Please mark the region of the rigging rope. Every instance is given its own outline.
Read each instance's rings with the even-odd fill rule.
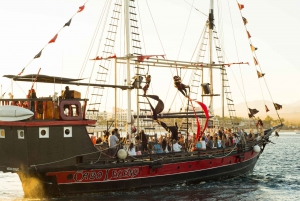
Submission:
[[[233,26],[232,17],[230,8],[228,0],[227,1],[227,6],[228,4],[229,13],[231,22],[232,32],[233,30],[234,41],[236,52],[237,58],[239,63],[239,61],[240,61],[238,52],[236,39],[235,32]],[[241,69],[241,65],[239,65],[239,68],[242,82],[242,86],[244,93],[244,100],[247,107],[247,113],[248,111],[248,103],[246,98],[245,87],[243,79],[243,77]]]

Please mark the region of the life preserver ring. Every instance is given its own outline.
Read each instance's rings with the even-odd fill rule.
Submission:
[[[83,119],[82,114],[81,105],[79,101],[75,100],[62,100],[59,105],[59,107],[60,115],[61,119],[66,120],[81,120]],[[69,113],[67,116],[64,112],[65,108],[69,108]],[[75,110],[75,113],[73,113],[72,109],[76,109]],[[73,107],[75,106],[75,108]]]

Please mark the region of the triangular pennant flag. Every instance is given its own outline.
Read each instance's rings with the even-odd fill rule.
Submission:
[[[25,68],[25,66],[20,73],[17,75],[19,76],[24,72]]]
[[[85,5],[81,6],[80,5],[78,12],[77,10],[78,13],[82,11],[83,9],[84,11]]]
[[[250,114],[254,116],[256,114],[259,112],[257,109],[254,109],[248,108],[250,112]]]
[[[258,78],[260,78],[264,76],[265,74],[266,73],[262,73],[258,71],[257,72]]]
[[[254,47],[251,43],[250,46],[252,51],[255,51],[259,48]]]
[[[33,58],[36,59],[34,58],[39,58],[41,56],[42,52],[42,50]]]
[[[267,113],[269,110],[267,106],[265,104],[265,109]]]
[[[242,17],[244,24],[245,26],[248,22],[247,19],[244,17]]]
[[[251,36],[248,30],[247,33],[248,38],[251,38]]]
[[[71,17],[71,19],[62,27],[69,26],[70,26],[72,19]]]
[[[48,42],[50,43],[54,43],[56,40],[58,36],[58,34],[57,34]]]
[[[238,2],[238,6],[241,11],[244,7],[244,5],[243,4],[239,4]]]
[[[258,62],[255,57],[253,57],[254,61],[254,64],[257,65],[258,65]]]
[[[274,106],[276,110],[278,110],[282,109],[282,105],[275,103],[274,102]]]

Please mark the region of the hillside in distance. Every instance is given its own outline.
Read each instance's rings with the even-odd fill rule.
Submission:
[[[265,101],[265,104],[263,100],[256,100],[254,101],[250,101],[246,104],[248,104],[248,108],[254,109],[254,108],[258,110],[259,111],[255,116],[255,117],[259,117],[263,119],[268,115],[275,119],[279,118],[278,117],[275,109],[272,102],[270,101]],[[297,123],[300,122],[300,100],[290,104],[280,104],[282,105],[282,109],[278,111],[279,116],[285,120],[286,121],[293,122]],[[247,118],[248,116],[249,110],[247,109],[247,105],[244,103],[237,103],[239,104],[235,104],[236,116],[240,117],[244,117]],[[216,108],[215,110],[215,114],[221,116],[221,108]],[[266,104],[270,111],[266,113],[264,104],[265,106]],[[225,110],[225,116],[229,116],[228,114],[227,107]]]

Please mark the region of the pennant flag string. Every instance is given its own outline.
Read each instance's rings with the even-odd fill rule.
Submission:
[[[56,40],[58,36],[58,33],[61,32],[62,29],[67,26],[70,26],[72,20],[74,16],[78,13],[83,11],[85,7],[85,4],[89,1],[87,0],[83,6],[80,6],[76,13],[72,16],[70,20],[66,23],[64,25],[51,40],[47,43],[37,55],[35,55],[33,59],[29,61],[29,62],[21,71],[18,75],[19,76],[20,76],[34,59],[40,58],[42,54],[42,50],[49,44],[51,43],[55,43]]]
[[[264,78],[265,73],[263,73],[257,58],[256,51],[258,48],[253,46],[251,40],[251,36],[248,30],[246,25],[248,22],[248,20],[243,16],[241,11],[244,7],[244,5],[237,2],[240,12],[241,18],[244,24],[245,29],[249,43],[253,58],[254,65],[261,70],[256,70],[258,78],[258,79],[263,77]],[[272,100],[273,103],[276,110],[276,112],[281,123],[282,123],[278,113],[277,110],[278,110],[282,109],[282,105],[278,104],[279,103],[274,103],[274,101]],[[249,107],[250,114],[248,112],[249,118],[254,117],[255,113],[255,110],[254,112],[252,108],[251,111]],[[269,93],[271,99],[273,99],[270,93],[270,91],[268,87],[265,79],[263,79],[265,83]],[[269,109],[265,103],[265,111],[268,112],[269,110]],[[262,92],[262,96],[264,97],[264,95]]]

